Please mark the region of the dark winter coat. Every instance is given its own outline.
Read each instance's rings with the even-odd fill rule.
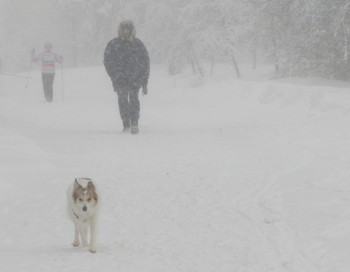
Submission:
[[[142,86],[147,86],[150,70],[150,62],[147,50],[142,41],[137,38],[133,37],[130,39],[125,39],[118,37],[108,43],[104,53],[104,62],[105,68],[113,83],[116,88],[139,88]]]

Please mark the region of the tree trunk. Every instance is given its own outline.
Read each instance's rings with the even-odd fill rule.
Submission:
[[[213,77],[213,73],[215,62],[215,58],[213,53],[211,60],[211,67],[210,76]]]
[[[238,65],[238,64],[233,53],[234,52],[231,52],[231,56],[233,63],[236,73],[237,77],[240,78],[240,71]]]
[[[194,52],[192,53],[193,57],[193,58],[195,65],[196,66],[199,73],[203,78],[204,76],[204,72],[202,68],[199,63],[198,59]]]
[[[274,58],[275,72],[276,76],[279,72],[279,63],[277,51],[277,44],[275,39],[273,39],[274,54]]]
[[[252,52],[253,50],[253,67],[252,67],[254,71],[256,69],[257,65],[257,57],[256,48],[254,45]]]
[[[195,63],[193,58],[192,58],[189,60],[192,68],[192,71],[194,75],[197,74],[197,71]]]
[[[77,21],[75,17],[73,17],[73,24],[72,22],[73,30],[73,48],[72,46],[73,54],[73,67],[77,67],[77,57],[78,59],[77,54],[78,50],[77,49]]]

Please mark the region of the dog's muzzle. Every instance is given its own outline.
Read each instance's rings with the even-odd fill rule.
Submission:
[[[83,206],[82,210],[85,212],[87,211],[87,206]]]

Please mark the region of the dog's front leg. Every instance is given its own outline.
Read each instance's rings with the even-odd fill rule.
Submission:
[[[83,222],[80,226],[81,230],[81,234],[82,242],[83,247],[87,247],[88,245],[87,237],[88,233],[88,224],[84,223]]]
[[[96,222],[95,218],[92,218],[90,224],[90,247],[89,249],[91,253],[96,253]]]
[[[75,238],[73,244],[74,247],[78,247],[80,243],[79,240],[79,229],[78,224],[75,220],[74,222],[75,234]]]

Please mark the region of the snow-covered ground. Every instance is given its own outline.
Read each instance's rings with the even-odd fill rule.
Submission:
[[[62,98],[62,78],[59,70],[56,75],[54,104],[45,103],[43,97],[40,73],[34,72],[27,88],[25,79],[0,76],[0,266],[2,272],[74,271],[227,272],[237,271],[248,272],[288,271],[293,272],[348,272],[350,268],[350,140],[350,84],[316,79],[269,80],[252,75],[241,80],[225,76],[202,79],[184,75],[171,77],[159,67],[153,67],[148,96],[141,97],[140,135],[122,134],[116,96],[102,67],[64,69],[64,102]],[[66,216],[66,189],[75,177],[90,177],[97,180],[103,201],[99,223],[97,254],[92,254],[83,248],[73,248],[73,225]]]

